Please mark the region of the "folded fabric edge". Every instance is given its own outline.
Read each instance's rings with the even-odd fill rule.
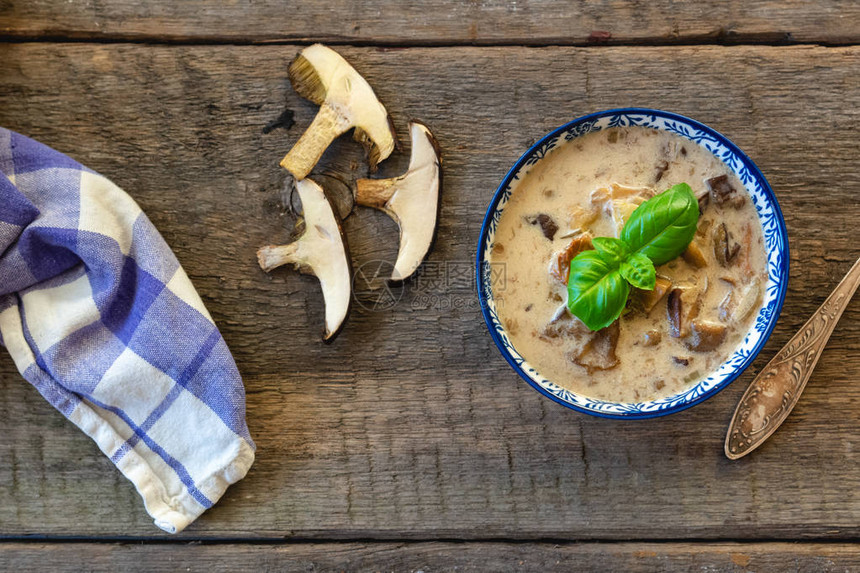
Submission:
[[[147,512],[153,519],[156,526],[167,533],[176,534],[182,531],[206,510],[185,488],[180,495],[170,495],[155,470],[135,450],[130,450],[116,465],[123,475],[132,482],[142,498]],[[226,464],[199,483],[198,488],[213,504],[219,500],[229,486],[245,477],[255,458],[254,450],[245,440],[237,436],[237,446]],[[99,448],[109,458],[126,440],[85,402],[80,402],[69,416],[70,420],[95,441]]]

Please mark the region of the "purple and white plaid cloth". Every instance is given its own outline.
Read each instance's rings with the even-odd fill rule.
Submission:
[[[136,487],[156,525],[169,533],[179,532],[220,498],[228,486],[245,476],[254,459],[254,446],[245,421],[245,397],[242,381],[227,346],[183,269],[166,243],[136,203],[115,184],[64,155],[19,134],[0,128],[0,343],[7,348],[20,372],[50,403],[86,433]]]

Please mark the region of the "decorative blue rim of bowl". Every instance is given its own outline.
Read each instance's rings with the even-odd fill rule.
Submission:
[[[662,416],[689,408],[711,397],[734,381],[752,362],[765,344],[775,325],[784,302],[789,274],[789,249],[785,222],[776,197],[762,173],[749,157],[727,138],[704,124],[674,113],[649,108],[620,108],[593,113],[574,120],[552,131],[527,150],[506,175],[495,193],[483,222],[476,259],[477,289],[483,315],[492,337],[504,358],[522,378],[543,395],[569,408],[595,416],[626,419],[641,419]],[[714,372],[694,386],[674,395],[652,401],[625,403],[597,400],[568,390],[546,379],[518,353],[512,344],[497,315],[492,289],[496,277],[489,256],[494,244],[495,231],[505,206],[520,182],[530,169],[560,144],[594,131],[621,126],[641,126],[674,133],[704,147],[715,155],[736,174],[747,190],[757,211],[762,226],[767,256],[768,280],[762,307],[750,331],[732,355]]]

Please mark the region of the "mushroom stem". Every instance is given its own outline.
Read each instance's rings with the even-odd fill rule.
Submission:
[[[276,245],[265,246],[259,249],[257,255],[259,264],[264,271],[268,272],[278,267],[291,263],[298,264],[298,256],[299,243],[295,242],[285,245]]]
[[[356,187],[355,192],[355,200],[360,205],[383,210],[386,204],[394,194],[397,188],[395,184],[399,179],[360,179],[355,182]]]
[[[319,160],[332,141],[345,132],[351,127],[351,120],[339,113],[327,103],[323,103],[311,124],[298,141],[282,160],[279,165],[291,172],[297,180],[304,179]]]

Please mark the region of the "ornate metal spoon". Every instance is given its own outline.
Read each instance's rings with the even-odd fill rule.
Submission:
[[[725,455],[731,459],[737,459],[751,452],[769,438],[784,421],[797,402],[825,346],[845,308],[860,284],[860,260],[858,260],[826,300],[801,329],[789,341],[755,378],[740,400],[728,429],[725,444]]]

